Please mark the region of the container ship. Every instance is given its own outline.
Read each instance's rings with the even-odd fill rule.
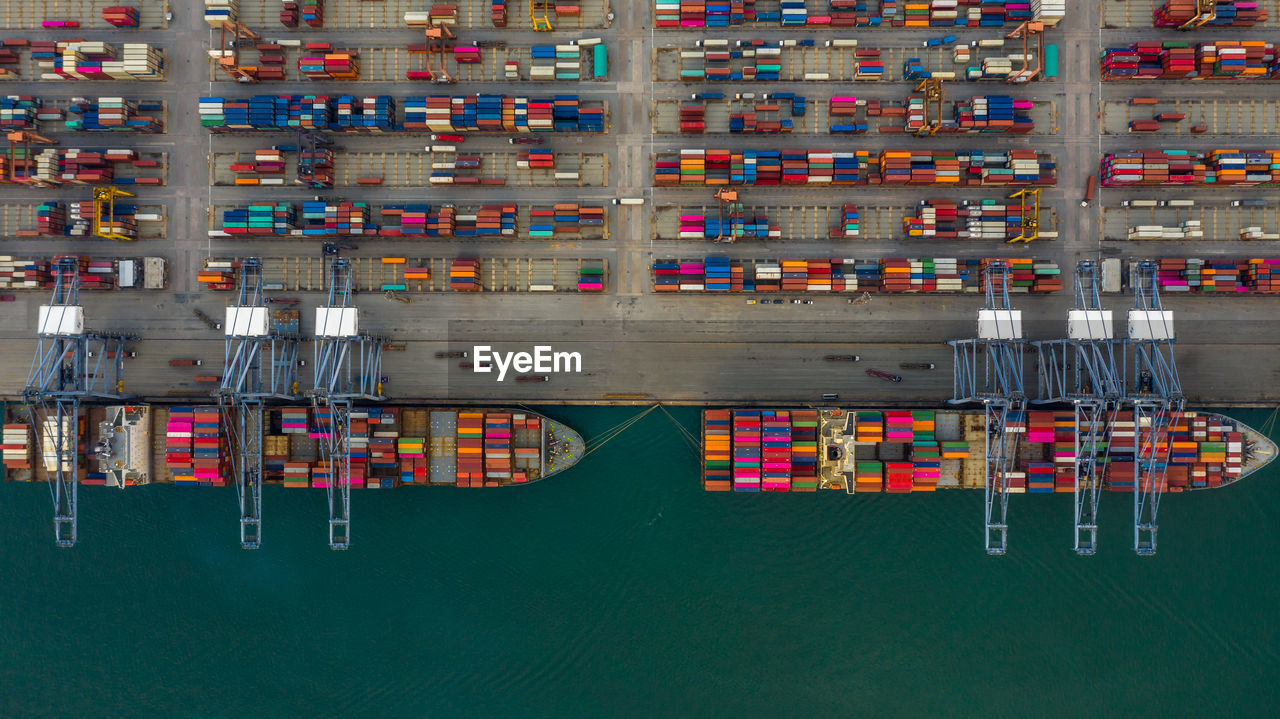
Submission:
[[[982,489],[985,483],[986,418],[980,410],[736,409],[706,409],[702,421],[702,477],[705,490],[748,492],[842,490],[849,493],[877,492],[901,493],[956,489]],[[1158,456],[1166,462],[1165,489],[1172,492],[1223,487],[1249,476],[1276,459],[1277,445],[1263,434],[1234,419],[1219,414],[1186,411],[1173,423],[1171,436]],[[1010,493],[1073,493],[1077,440],[1073,411],[1028,411],[1009,415],[1005,438],[1017,459],[1008,479]],[[1137,476],[1134,448],[1135,431],[1144,442],[1148,431],[1120,418],[1101,432],[1100,473],[1106,490],[1133,492]]]
[[[379,406],[353,409],[351,416],[351,487],[368,489],[419,486],[498,487],[533,483],[568,469],[584,455],[582,436],[562,423],[526,410]],[[154,483],[206,486],[235,486],[228,427],[217,406],[122,405],[82,408],[79,441],[81,484],[122,487]],[[326,488],[333,480],[319,453],[331,426],[329,411],[323,407],[279,407],[266,410],[262,443],[265,483],[301,488]],[[6,406],[3,433],[3,478],[11,480],[44,481],[55,459],[42,451],[20,403]]]

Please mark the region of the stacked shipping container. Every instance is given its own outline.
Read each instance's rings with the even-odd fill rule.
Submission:
[[[1243,151],[1232,149],[1221,149],[1202,154],[1184,150],[1157,150],[1106,154],[1103,159],[1101,180],[1104,186],[1146,185],[1226,185],[1237,186],[1272,185],[1280,182],[1280,151],[1274,150]]]
[[[1246,80],[1272,77],[1280,65],[1274,43],[1263,41],[1220,41],[1196,43],[1181,41],[1147,41],[1125,47],[1105,49],[1102,56],[1102,76],[1104,80],[1157,79],[1233,79]]]
[[[998,28],[1034,19],[1049,25],[1055,25],[1065,14],[1064,0],[922,0],[915,2],[900,0],[827,0],[817,3],[818,9],[811,13],[806,0],[783,0],[779,3],[761,3],[762,7],[757,9],[755,0],[655,0],[655,25],[660,28],[719,28],[752,24],[776,23],[782,26],[885,27],[912,28]]]
[[[945,487],[981,487],[985,476],[982,447],[986,440],[981,411],[835,410],[822,411],[750,410],[704,410],[704,488],[713,491],[758,491],[762,480],[765,489],[798,491],[801,484],[817,486],[817,475],[837,480],[821,486],[839,490],[850,482],[852,492],[923,492]],[[1239,426],[1222,416],[1187,411],[1173,416],[1166,431],[1155,433],[1147,417],[1140,427],[1126,414],[1098,429],[1099,444],[1089,448],[1076,436],[1074,414],[1068,411],[1031,411],[1010,414],[1006,426],[1006,440],[1017,437],[1021,450],[1006,477],[1010,493],[1072,493],[1074,486],[1074,467],[1078,451],[1096,454],[1106,489],[1128,493],[1153,481],[1136,461],[1138,447],[1154,446],[1156,476],[1162,473],[1165,491],[1218,487],[1241,477],[1246,446]],[[831,457],[816,455],[812,475],[796,442],[830,436]],[[790,460],[783,462],[781,434],[769,430],[789,421],[792,428]],[[939,427],[946,418],[954,437],[963,422],[964,439],[939,439]],[[961,467],[971,465],[964,484],[959,483]],[[832,428],[828,435],[819,431],[823,424]]]
[[[658,260],[652,266],[655,292],[873,292],[918,293],[955,292],[978,287],[982,271],[992,259],[919,258],[833,259],[738,260],[721,257],[698,261]],[[1036,261],[1030,258],[1005,259],[1012,269],[1011,291],[1018,293],[1045,293],[1062,291],[1060,269],[1055,263]]]

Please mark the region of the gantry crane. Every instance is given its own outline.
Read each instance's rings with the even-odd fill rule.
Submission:
[[[555,4],[555,0],[530,0],[530,14],[532,29],[540,32],[554,30],[549,14],[554,8]]]
[[[1038,354],[1039,403],[1071,403],[1074,413],[1074,550],[1081,555],[1096,554],[1098,510],[1103,478],[1102,471],[1109,453],[1111,433],[1126,397],[1125,385],[1126,341],[1115,337],[1112,312],[1102,307],[1100,297],[1101,267],[1096,260],[1082,260],[1075,270],[1075,306],[1068,312],[1067,339],[1033,342]]]
[[[30,131],[20,130],[7,133],[6,138],[9,144],[9,161],[5,178],[6,182],[15,182],[19,181],[16,175],[17,165],[17,149],[20,144],[22,148],[22,160],[30,166],[34,162],[31,153],[31,144],[50,145],[56,144],[57,141],[42,136]],[[28,171],[25,181],[41,187],[49,186],[47,182],[33,179]]]
[[[1167,462],[1172,442],[1172,428],[1181,416],[1185,403],[1176,366],[1173,349],[1175,338],[1172,312],[1163,309],[1159,293],[1158,264],[1148,260],[1136,263],[1132,269],[1131,283],[1135,296],[1134,307],[1128,312],[1128,339],[1133,359],[1130,389],[1127,398],[1133,413],[1135,470],[1134,493],[1134,550],[1141,556],[1153,555],[1156,550],[1158,510],[1166,479]]]
[[[985,304],[977,313],[977,338],[949,341],[955,359],[953,404],[982,402],[985,415],[985,543],[988,554],[1001,555],[1007,551],[1007,521],[1009,477],[1016,454],[1019,433],[1006,431],[1009,420],[1019,420],[1025,411],[1026,401],[1023,383],[1023,360],[1025,341],[1023,335],[1021,311],[1012,308],[1009,295],[1010,267],[1004,260],[991,260],[983,272]]]
[[[260,36],[241,23],[234,21],[224,21],[220,27],[218,50],[214,51],[219,69],[238,82],[245,83],[255,83],[259,80],[247,71],[239,64],[239,50],[243,40],[258,40]],[[232,36],[231,41],[227,39],[228,33]]]
[[[328,472],[329,540],[331,549],[348,549],[350,540],[351,419],[353,401],[383,401],[380,377],[382,348],[386,341],[360,332],[358,308],[351,306],[353,287],[350,262],[344,258],[336,258],[330,265],[328,301],[325,306],[316,308],[315,337],[314,385],[311,394],[313,411],[325,406],[329,413],[329,425],[320,442],[320,457]]]
[[[76,257],[63,257],[56,260],[51,301],[39,308],[37,324],[37,346],[24,391],[27,414],[40,444],[54,507],[55,542],[60,547],[72,547],[77,540],[79,468],[78,438],[80,404],[90,402],[117,401],[123,398],[122,389],[124,342],[138,339],[124,334],[94,332],[84,328],[84,309],[78,298],[80,266]]]
[[[717,243],[721,242],[734,243],[739,239],[739,233],[741,226],[743,207],[739,200],[739,190],[720,187],[713,196],[717,200],[718,216],[719,223],[717,236],[713,239]],[[727,219],[730,225],[725,225]]]
[[[1196,5],[1196,14],[1177,28],[1180,30],[1195,30],[1216,19],[1216,10],[1217,0],[1197,0]]]
[[[117,241],[133,241],[135,238],[116,232],[114,228],[115,224],[114,202],[117,197],[136,197],[133,193],[111,186],[101,186],[92,188],[92,235]],[[108,229],[104,229],[102,219],[104,207],[107,212],[107,221]]]
[[[1005,241],[1009,243],[1029,243],[1039,238],[1039,219],[1041,188],[1023,188],[1010,195],[1008,199],[1019,199],[1021,211],[1021,222],[1018,235]]]
[[[450,84],[457,81],[446,71],[449,52],[456,37],[448,25],[440,24],[431,24],[425,29],[426,47],[426,69],[432,82],[436,84]],[[439,69],[433,69],[432,64],[432,54],[439,54]]]
[[[1024,83],[1035,79],[1041,72],[1043,68],[1044,42],[1043,36],[1044,26],[1043,22],[1025,21],[1005,36],[1009,39],[1023,39],[1022,58],[1022,67],[1010,74],[1005,80],[1009,83]],[[1036,41],[1036,50],[1034,54],[1034,66],[1030,65],[1026,58],[1031,56],[1030,42],[1033,37]]]
[[[314,162],[307,162],[308,158],[315,160],[318,152],[332,148],[333,141],[322,134],[314,132],[299,131],[297,137],[298,156],[296,166],[296,173],[298,182],[311,185],[313,189],[332,189],[332,183],[327,181],[319,183],[315,182]]]
[[[266,402],[284,402],[297,400],[298,336],[274,326],[262,294],[262,268],[259,258],[246,258],[238,268],[236,304],[226,308],[223,326],[225,338],[223,378],[216,394],[224,426],[228,429],[229,443],[240,508],[240,531],[242,548],[257,549],[261,541],[261,488],[263,473],[262,439],[264,432],[264,410]]]
[[[918,136],[932,136],[941,128],[945,95],[942,80],[937,78],[924,78],[915,88],[916,92],[924,92],[924,125],[914,133]],[[931,103],[933,107],[931,116],[930,107]]]

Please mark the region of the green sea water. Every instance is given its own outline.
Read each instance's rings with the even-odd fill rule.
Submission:
[[[0,492],[0,717],[300,717],[852,717],[856,716],[1273,717],[1280,709],[1280,466],[1229,489],[1165,497],[1157,557],[1137,558],[1131,550],[1130,498],[1104,495],[1100,553],[1086,560],[1071,553],[1071,496],[1016,496],[1011,503],[1010,553],[994,559],[982,551],[982,494],[957,491],[908,496],[736,495],[701,491],[696,453],[667,417],[655,411],[566,473],[532,486],[497,490],[432,489],[355,492],[351,551],[328,550],[323,492],[266,488],[263,549],[239,549],[234,491],[164,486],[81,492],[80,544],[72,550],[54,548],[45,486],[7,484]],[[633,409],[553,408],[547,412],[594,437],[636,413]],[[674,417],[697,434],[697,410],[672,409]],[[1235,412],[1258,427],[1267,413]]]

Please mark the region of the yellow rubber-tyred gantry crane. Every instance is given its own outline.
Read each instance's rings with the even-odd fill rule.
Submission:
[[[1040,234],[1039,228],[1040,224],[1039,217],[1041,188],[1027,188],[1021,189],[1010,195],[1009,199],[1020,199],[1021,213],[1021,223],[1019,235],[1006,241],[1008,243],[1029,243],[1039,238]]]
[[[1180,30],[1195,30],[1216,19],[1216,0],[1197,0],[1196,7],[1196,14],[1177,28]]]
[[[932,136],[941,128],[943,114],[943,104],[945,97],[942,80],[937,78],[925,78],[916,86],[915,91],[924,93],[924,122],[921,128],[916,131],[916,136]],[[933,108],[931,114],[930,107],[932,102]]]
[[[554,29],[550,19],[549,13],[553,9],[555,4],[554,0],[530,0],[530,17],[533,30],[541,32],[551,31]]]
[[[92,188],[92,234],[102,238],[125,242],[133,241],[135,238],[117,232],[115,228],[115,220],[114,205],[116,197],[136,197],[133,193],[111,186],[101,186]],[[105,208],[107,216],[105,226],[103,220],[103,212]]]

